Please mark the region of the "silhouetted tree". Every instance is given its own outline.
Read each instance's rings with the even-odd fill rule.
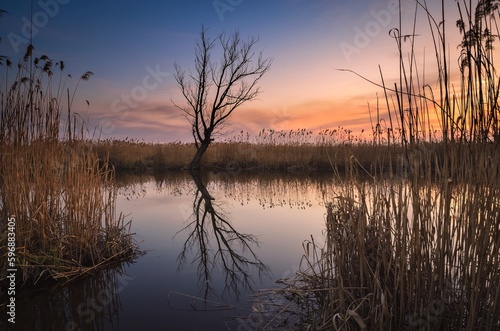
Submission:
[[[187,103],[184,107],[174,104],[178,108],[182,110],[185,116],[190,122],[192,126],[192,131],[197,151],[189,166],[190,170],[199,168],[201,159],[213,139],[214,134],[218,132],[226,125],[229,118],[234,111],[245,102],[256,98],[259,93],[257,83],[264,74],[271,68],[272,58],[263,58],[261,51],[256,58],[253,49],[259,38],[251,37],[245,41],[241,39],[238,31],[229,37],[224,34],[220,34],[217,39],[210,39],[207,35],[207,29],[202,27],[199,39],[196,43],[194,72],[189,71],[188,76],[176,63],[175,68],[175,78]],[[222,50],[220,62],[214,62],[211,56],[214,49],[218,45]]]

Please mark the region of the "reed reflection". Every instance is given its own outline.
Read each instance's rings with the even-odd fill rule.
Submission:
[[[91,275],[79,279],[67,284],[56,285],[48,288],[36,288],[23,290],[16,299],[16,319],[15,330],[37,331],[50,330],[120,330],[119,314],[122,309],[120,294],[133,279],[124,273],[125,266],[121,263],[113,267],[96,270]],[[9,330],[5,319],[0,319],[0,330]],[[5,316],[4,306],[1,312]]]
[[[247,290],[253,291],[252,286],[255,282],[254,278],[258,277],[261,282],[263,277],[269,277],[270,269],[258,257],[254,249],[259,243],[254,235],[242,233],[235,229],[223,208],[223,204],[211,196],[198,172],[190,172],[196,187],[192,205],[193,211],[192,215],[188,218],[187,225],[176,234],[188,232],[187,238],[178,257],[179,268],[181,268],[188,262],[190,252],[196,252],[191,261],[198,263],[197,268],[199,279],[199,284],[202,288],[203,297],[205,301],[210,294],[219,296],[214,285],[213,276],[217,274],[222,276],[224,280],[224,286],[220,298],[230,294],[238,297],[242,291]]]

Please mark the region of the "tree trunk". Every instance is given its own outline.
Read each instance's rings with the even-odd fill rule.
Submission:
[[[200,146],[197,150],[196,153],[191,162],[189,165],[189,169],[192,170],[201,168],[200,167],[200,163],[203,155],[207,149],[210,143],[210,140],[206,141],[203,141]]]
[[[214,209],[211,203],[211,200],[215,200],[214,199],[209,193],[206,187],[203,182],[202,178],[201,177],[201,173],[197,171],[193,171],[191,170],[189,171],[197,187],[198,192],[200,192],[202,196],[202,198],[206,201],[205,205],[209,207],[204,209],[209,210],[214,210]]]

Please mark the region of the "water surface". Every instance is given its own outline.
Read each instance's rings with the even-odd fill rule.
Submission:
[[[244,330],[249,326],[236,317],[250,313],[254,291],[281,286],[275,280],[293,276],[298,267],[303,251],[302,243],[314,236],[315,240],[321,241],[323,237],[325,206],[324,198],[333,184],[332,175],[275,174],[209,173],[193,176],[186,172],[153,176],[124,174],[117,176],[118,195],[117,210],[132,220],[132,231],[145,254],[132,263],[106,269],[78,281],[46,291],[37,292],[27,291],[18,297],[18,321],[23,330],[199,330]]]

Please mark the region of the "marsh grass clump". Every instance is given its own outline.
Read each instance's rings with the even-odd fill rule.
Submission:
[[[285,287],[273,293],[290,299],[292,303],[283,306],[280,314],[300,315],[299,329],[324,330],[379,330],[391,328],[399,330],[491,330],[499,327],[500,306],[498,300],[500,281],[498,254],[500,247],[498,220],[500,213],[500,188],[489,189],[477,184],[450,184],[445,188],[435,185],[423,185],[416,191],[410,182],[390,181],[361,184],[357,181],[347,181],[337,189],[337,196],[327,207],[325,244],[318,244],[313,239],[304,243],[305,252],[300,268],[292,279],[286,280]]]
[[[54,77],[52,60],[45,56],[33,59],[33,48],[30,44],[23,60],[19,62],[17,71],[13,75],[13,84],[7,80],[10,70],[6,71],[0,113],[0,225],[2,233],[7,233],[7,219],[15,216],[16,250],[16,266],[22,275],[22,283],[29,285],[45,279],[69,279],[87,272],[110,261],[130,257],[135,254],[136,248],[130,233],[130,222],[126,222],[124,216],[115,212],[115,193],[113,183],[114,172],[106,162],[100,163],[92,143],[84,140],[84,124],[77,120],[79,115],[71,113],[73,100],[78,84],[91,76],[91,72],[84,73],[78,82],[72,94],[66,86],[66,80],[62,78],[64,66],[62,61],[55,65],[60,70],[59,81]],[[1,238],[2,256],[0,279],[4,280],[6,275],[6,256],[7,238],[4,234]]]

